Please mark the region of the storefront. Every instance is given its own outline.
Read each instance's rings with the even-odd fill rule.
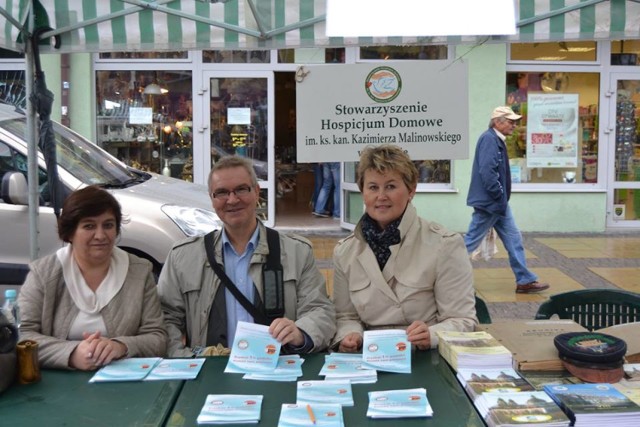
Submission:
[[[359,41],[355,46],[343,48],[336,39],[322,47],[286,49],[201,50],[155,53],[70,54],[71,73],[67,114],[72,127],[93,139],[121,160],[137,167],[204,184],[211,165],[220,155],[235,153],[252,158],[263,189],[262,214],[267,223],[275,226],[284,209],[277,201],[293,197],[297,204],[308,204],[313,182],[311,165],[296,163],[296,75],[301,65],[324,64],[328,66],[383,61],[437,61],[444,68],[454,60],[468,63],[470,153],[468,160],[416,159],[421,178],[414,202],[423,216],[464,232],[472,212],[465,204],[475,141],[487,125],[491,109],[506,102],[526,115],[509,144],[513,180],[512,208],[522,231],[569,232],[596,232],[611,228],[640,229],[640,146],[638,141],[640,105],[640,44],[637,23],[619,18],[619,11],[638,6],[632,2],[590,2],[579,11],[573,4],[555,8],[557,13],[545,17],[535,1],[520,1],[520,34],[512,40],[430,40],[425,44],[397,39]],[[533,135],[546,133],[531,122],[531,100],[554,94],[570,104],[576,115],[568,143],[544,147]],[[362,213],[362,201],[355,182],[354,163],[342,163],[342,226],[350,229]],[[57,56],[45,55],[44,63],[53,78],[60,74],[61,62]],[[611,3],[609,22],[600,21],[602,3]],[[15,71],[15,59],[1,65],[2,73]],[[64,87],[61,79],[51,85],[60,96]]]

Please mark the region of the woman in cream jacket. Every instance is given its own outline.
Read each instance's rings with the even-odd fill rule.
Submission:
[[[352,234],[341,241],[334,250],[334,274],[333,299],[336,309],[337,330],[333,345],[343,352],[355,352],[361,350],[363,330],[372,329],[397,328],[406,329],[409,341],[419,349],[436,348],[438,340],[435,332],[439,330],[472,331],[477,323],[471,263],[461,235],[449,231],[437,224],[420,218],[411,202],[416,190],[418,173],[411,159],[398,146],[382,145],[362,151],[358,169],[358,184],[364,198],[365,212]]]

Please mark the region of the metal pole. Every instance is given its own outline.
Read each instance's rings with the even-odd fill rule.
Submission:
[[[27,111],[26,120],[26,136],[28,147],[28,168],[27,176],[28,180],[29,196],[28,204],[29,226],[30,259],[34,260],[38,258],[39,252],[38,242],[39,204],[38,165],[37,132],[37,124],[35,108],[29,98],[33,92],[34,80],[34,62],[33,51],[31,43],[28,40],[25,44],[25,81],[27,98],[26,107]],[[28,25],[30,32],[33,27],[33,13],[29,13],[30,21]]]

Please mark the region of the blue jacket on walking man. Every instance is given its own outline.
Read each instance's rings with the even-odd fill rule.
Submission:
[[[505,248],[508,253],[510,266],[516,276],[516,293],[535,293],[548,289],[548,284],[538,282],[538,277],[527,268],[521,233],[517,227],[508,203],[511,192],[511,178],[509,160],[505,142],[506,136],[511,135],[521,115],[515,114],[511,108],[504,106],[494,108],[488,128],[480,137],[477,143],[467,201],[467,205],[474,208],[470,225],[464,239],[467,250],[470,254],[478,247],[491,228],[495,229]]]

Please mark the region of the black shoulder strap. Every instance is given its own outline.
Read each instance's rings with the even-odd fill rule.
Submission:
[[[271,323],[268,318],[247,299],[229,278],[220,264],[219,265],[215,259],[214,252],[214,231],[213,231],[204,236],[204,241],[207,257],[211,266],[215,273],[219,278],[221,282],[232,294],[247,312],[253,317],[255,322],[260,324],[267,325]]]
[[[282,268],[280,257],[281,252],[280,247],[279,233],[275,230],[267,227],[267,240],[269,251],[265,265],[263,265],[263,275],[264,307],[267,318],[271,320],[283,317],[285,312],[284,301],[283,267]]]

